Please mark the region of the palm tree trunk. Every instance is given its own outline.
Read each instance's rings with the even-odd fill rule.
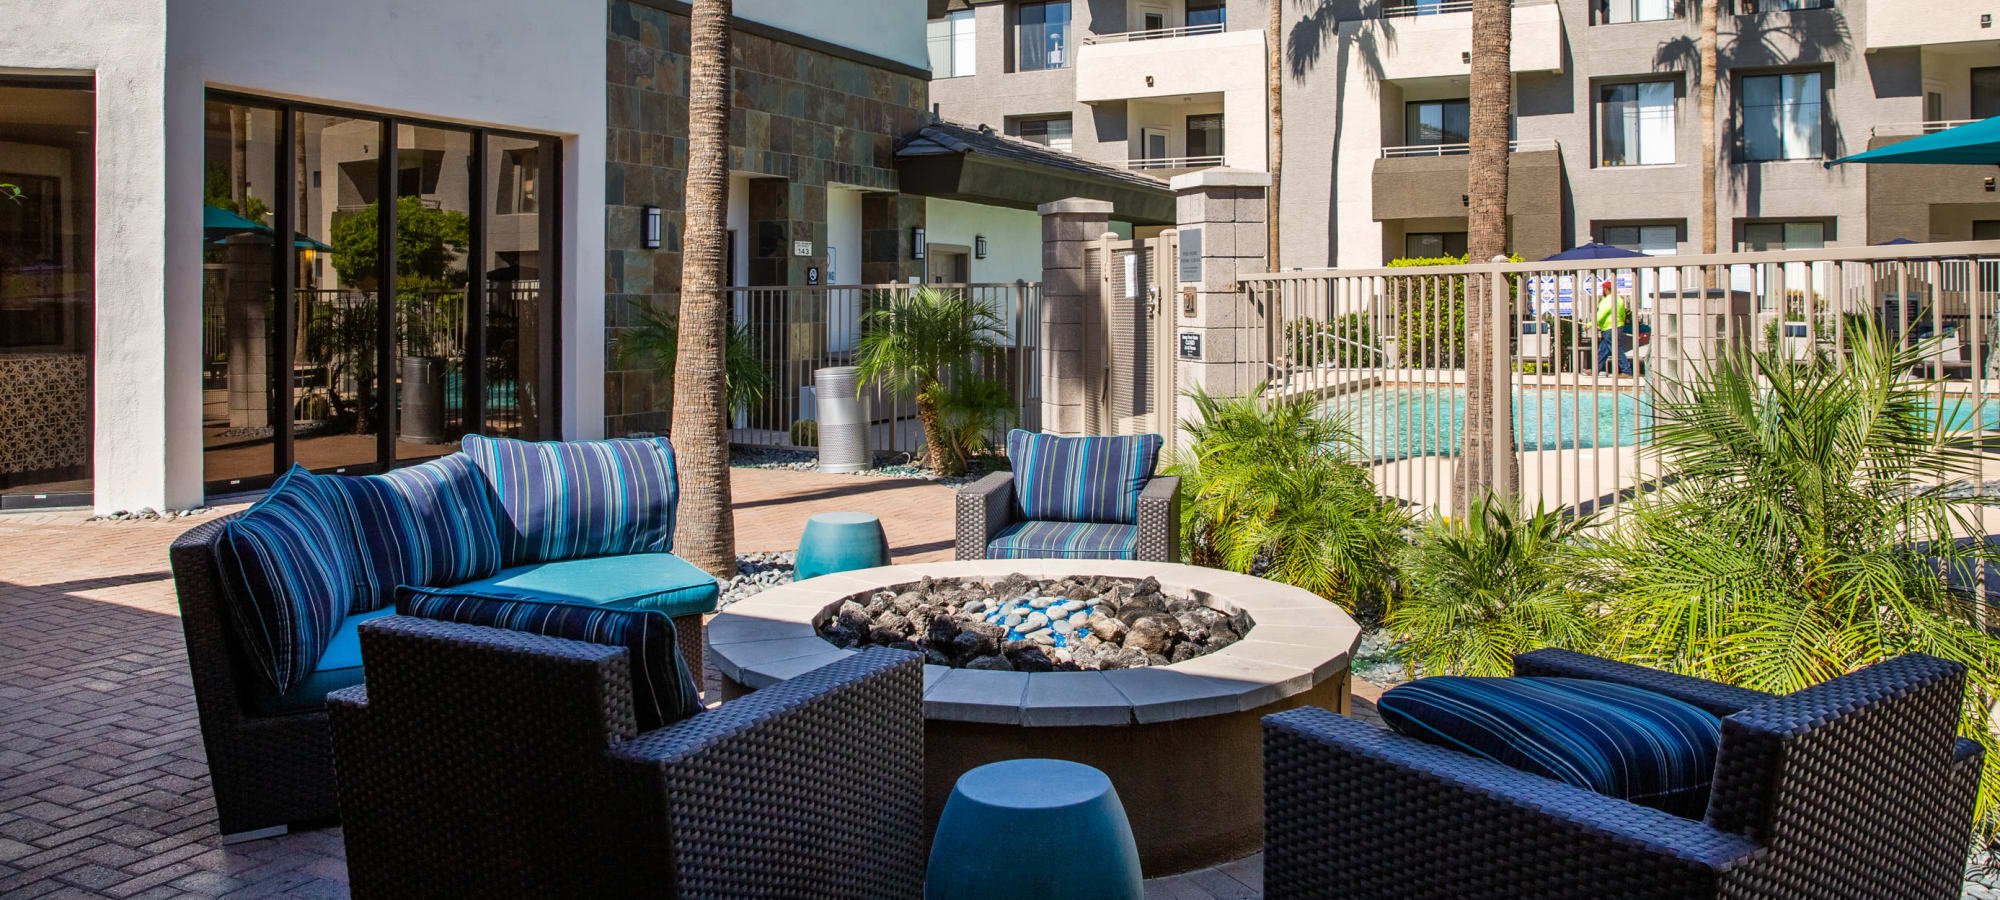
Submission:
[[[724,578],[736,574],[730,479],[726,397],[724,279],[728,177],[729,74],[731,0],[693,0],[691,11],[691,52],[688,159],[678,332],[671,435],[677,454],[681,490],[675,550],[708,573]]]
[[[1511,0],[1473,0],[1473,46],[1470,78],[1468,262],[1483,263],[1506,254],[1508,241],[1507,205],[1509,132],[1511,100]],[[1466,432],[1453,486],[1454,511],[1468,510],[1467,500],[1491,491],[1513,493],[1513,465],[1495,467],[1496,441],[1512,442],[1511,422],[1498,422],[1492,413],[1496,391],[1505,387],[1494,382],[1493,354],[1506,354],[1508,338],[1484,277],[1465,278],[1467,394]]]
[[[1718,252],[1717,228],[1717,148],[1716,97],[1718,89],[1718,34],[1719,0],[1704,0],[1701,6],[1702,26],[1700,44],[1700,87],[1699,110],[1701,134],[1702,224],[1702,252],[1709,255]]]
[[[940,475],[961,475],[963,471],[956,471],[955,455],[947,452],[940,415],[930,392],[942,389],[936,385],[932,385],[916,397],[918,417],[925,433],[925,465]]]
[[[1283,0],[1268,0],[1267,43],[1267,83],[1269,114],[1269,130],[1268,145],[1270,184],[1267,194],[1267,269],[1274,272],[1280,270],[1280,188],[1282,161],[1282,108],[1283,52],[1282,36]]]

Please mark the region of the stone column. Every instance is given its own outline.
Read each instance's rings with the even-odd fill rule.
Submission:
[[[223,314],[228,364],[227,373],[229,420],[231,428],[265,428],[270,426],[270,369],[269,336],[273,299],[271,286],[272,252],[270,238],[238,233],[226,239],[224,254],[229,281]]]
[[[1272,180],[1267,173],[1215,167],[1174,177],[1170,183],[1178,198],[1177,258],[1164,261],[1170,277],[1162,280],[1179,287],[1168,299],[1176,323],[1174,352],[1179,389],[1186,391],[1198,386],[1217,396],[1241,396],[1256,385],[1259,375],[1249,369],[1252,313],[1238,287],[1238,276],[1264,272],[1267,268],[1266,192]],[[1184,396],[1177,400],[1176,421],[1194,415],[1192,404]],[[1186,335],[1199,341],[1199,356],[1187,353]]]
[[[1084,434],[1086,389],[1084,368],[1085,310],[1090,300],[1090,285],[1085,276],[1084,258],[1086,246],[1099,240],[1108,229],[1108,218],[1114,205],[1107,201],[1071,198],[1040,205],[1043,259],[1041,320],[1042,392],[1041,426],[1044,432],[1063,435]]]

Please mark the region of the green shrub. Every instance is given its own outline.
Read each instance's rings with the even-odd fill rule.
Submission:
[[[817,421],[801,419],[793,422],[789,430],[790,442],[797,447],[818,447]]]
[[[1294,320],[1286,325],[1286,340],[1293,363],[1303,365],[1329,364],[1342,367],[1366,367],[1378,365],[1384,360],[1380,345],[1376,339],[1368,317],[1361,313],[1350,313],[1325,321],[1309,319]]]
[[[1982,833],[1991,838],[2000,791],[2000,746],[1989,729],[1988,712],[2000,695],[2000,643],[1980,625],[1982,598],[1947,584],[1942,571],[1974,573],[2000,556],[1984,542],[1957,543],[1955,537],[1986,534],[1980,515],[1991,502],[1961,489],[1979,476],[1978,456],[1930,418],[1937,384],[1905,378],[1931,348],[1902,348],[1857,321],[1847,358],[1788,359],[1779,349],[1730,350],[1695,382],[1664,393],[1656,403],[1653,443],[1673,480],[1637,506],[1600,549],[1613,627],[1611,654],[1628,661],[1780,694],[1795,691],[1904,653],[1921,652],[1959,662],[1968,668],[1968,690],[1959,733],[1987,746],[1977,810]]]
[[[1473,500],[1465,517],[1432,517],[1400,558],[1401,593],[1390,603],[1385,626],[1403,642],[1404,661],[1414,675],[1506,676],[1512,674],[1512,655],[1548,646],[1591,651],[1601,640],[1603,621],[1593,607],[1587,564],[1578,550],[1577,534],[1589,525],[1589,519],[1541,509],[1527,516],[1505,502],[1490,496]]]
[[[1198,418],[1180,423],[1190,442],[1171,459],[1167,472],[1181,477],[1183,554],[1192,563],[1247,573],[1260,566],[1262,576],[1312,591],[1351,610],[1369,593],[1385,588],[1391,561],[1408,521],[1396,504],[1378,495],[1369,470],[1359,463],[1359,441],[1344,422],[1325,416],[1311,398],[1300,396],[1260,401],[1261,388],[1246,398],[1215,398],[1198,389],[1190,393]]]
[[[1388,279],[1387,296],[1393,298],[1398,350],[1404,366],[1456,367],[1465,362],[1465,276],[1398,276]],[[1404,258],[1391,261],[1388,268],[1466,265],[1468,259],[1462,255],[1431,258]],[[1510,261],[1521,262],[1517,254]]]
[[[643,300],[633,299],[628,302],[639,324],[621,332],[616,341],[616,356],[623,365],[638,368],[651,368],[671,385],[678,351],[678,311],[654,306]],[[762,403],[773,383],[772,375],[760,360],[756,342],[747,323],[728,328],[725,337],[725,367],[726,401],[733,410]]]

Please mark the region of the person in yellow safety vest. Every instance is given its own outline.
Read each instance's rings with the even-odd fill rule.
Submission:
[[[1607,280],[1600,287],[1600,299],[1596,314],[1596,325],[1600,332],[1597,354],[1596,370],[1607,371],[1614,353],[1614,335],[1616,340],[1617,374],[1631,375],[1634,370],[1630,354],[1633,347],[1635,330],[1623,296],[1616,291],[1612,281]],[[1637,343],[1642,344],[1649,342],[1651,328],[1640,323],[1637,327]]]

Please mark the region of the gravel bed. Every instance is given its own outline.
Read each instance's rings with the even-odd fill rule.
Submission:
[[[738,553],[738,574],[732,579],[717,579],[722,591],[718,609],[725,608],[737,601],[753,596],[767,589],[792,582],[795,568],[795,552]]]
[[[92,522],[119,521],[143,521],[170,520],[197,517],[214,512],[211,507],[203,506],[187,509],[160,511],[147,507],[134,511],[119,510],[108,514],[92,516],[85,521]]]
[[[1384,629],[1376,628],[1364,632],[1351,665],[1351,674],[1355,677],[1386,688],[1410,681],[1408,670],[1397,657],[1402,643],[1397,641]]]
[[[733,447],[730,464],[735,467],[811,472],[819,471],[817,452],[780,448],[756,447]],[[973,470],[963,476],[940,476],[930,469],[905,459],[901,462],[893,462],[857,473],[841,473],[862,477],[888,477],[931,481],[956,488],[972,482],[994,468],[983,460],[973,466]],[[877,457],[886,459],[895,457]]]

